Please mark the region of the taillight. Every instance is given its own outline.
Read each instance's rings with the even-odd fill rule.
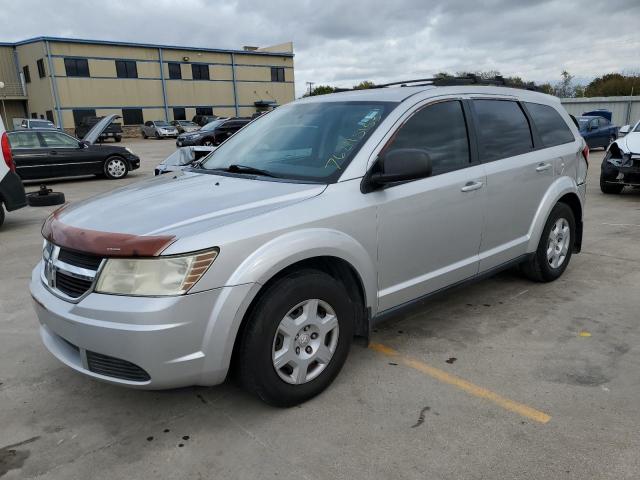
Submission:
[[[13,161],[11,149],[9,142],[8,136],[6,132],[3,132],[0,140],[3,157],[6,164],[9,169],[14,172],[16,171],[15,165]]]
[[[589,148],[586,144],[582,151],[582,154],[584,158],[588,169],[589,161]]]

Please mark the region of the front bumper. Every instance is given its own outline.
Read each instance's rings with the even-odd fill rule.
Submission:
[[[179,134],[178,133],[177,131],[171,132],[164,132],[156,130],[156,136],[162,137],[165,138],[177,138]]]
[[[127,159],[129,163],[130,169],[131,170],[135,170],[139,168],[140,166],[140,158],[136,155],[130,155]]]
[[[91,293],[77,303],[70,303],[55,296],[43,285],[40,274],[43,263],[38,263],[32,274],[30,288],[40,325],[41,338],[49,351],[63,363],[79,372],[99,380],[135,388],[160,389],[196,385],[214,385],[222,382],[226,377],[229,359],[235,337],[234,317],[251,288],[251,284],[220,288],[188,295],[169,297],[132,297]],[[148,374],[148,380],[135,380],[98,373],[86,358],[96,354],[110,357],[138,367]],[[115,366],[117,372],[124,367]]]

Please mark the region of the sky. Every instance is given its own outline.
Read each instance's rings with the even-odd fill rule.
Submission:
[[[496,70],[507,76],[519,76],[528,81],[556,83],[562,70],[568,70],[579,83],[587,83],[593,78],[609,72],[640,72],[640,0],[559,0],[537,1],[508,0],[448,1],[414,0],[337,1],[279,0],[216,1],[194,0],[102,0],[4,1],[0,13],[0,41],[14,41],[42,35],[216,48],[240,49],[245,45],[265,46],[290,41],[294,41],[296,96],[303,95],[307,82],[347,87],[368,79],[377,83],[427,77],[439,72],[483,71]]]

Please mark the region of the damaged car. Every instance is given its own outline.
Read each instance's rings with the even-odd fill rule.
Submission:
[[[612,143],[608,148],[604,157],[601,168],[600,185],[602,192],[606,194],[617,194],[621,193],[625,186],[631,186],[635,188],[640,188],[640,120],[630,129],[628,134]]]

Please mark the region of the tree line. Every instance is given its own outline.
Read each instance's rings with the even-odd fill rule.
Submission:
[[[518,88],[528,88],[535,87],[545,93],[557,96],[561,98],[582,97],[598,97],[640,95],[640,73],[608,73],[594,79],[586,85],[575,83],[574,76],[565,70],[561,72],[559,81],[552,83],[548,82],[539,84],[524,80],[520,76],[503,77],[508,86]],[[489,80],[501,75],[499,71],[483,71],[479,72],[457,72],[453,74],[446,72],[437,73],[434,77],[442,79],[474,75],[481,79]],[[328,85],[319,85],[303,95],[310,96],[321,95],[343,90],[345,89]],[[356,90],[372,88],[376,86],[372,81],[363,81],[351,88]]]

